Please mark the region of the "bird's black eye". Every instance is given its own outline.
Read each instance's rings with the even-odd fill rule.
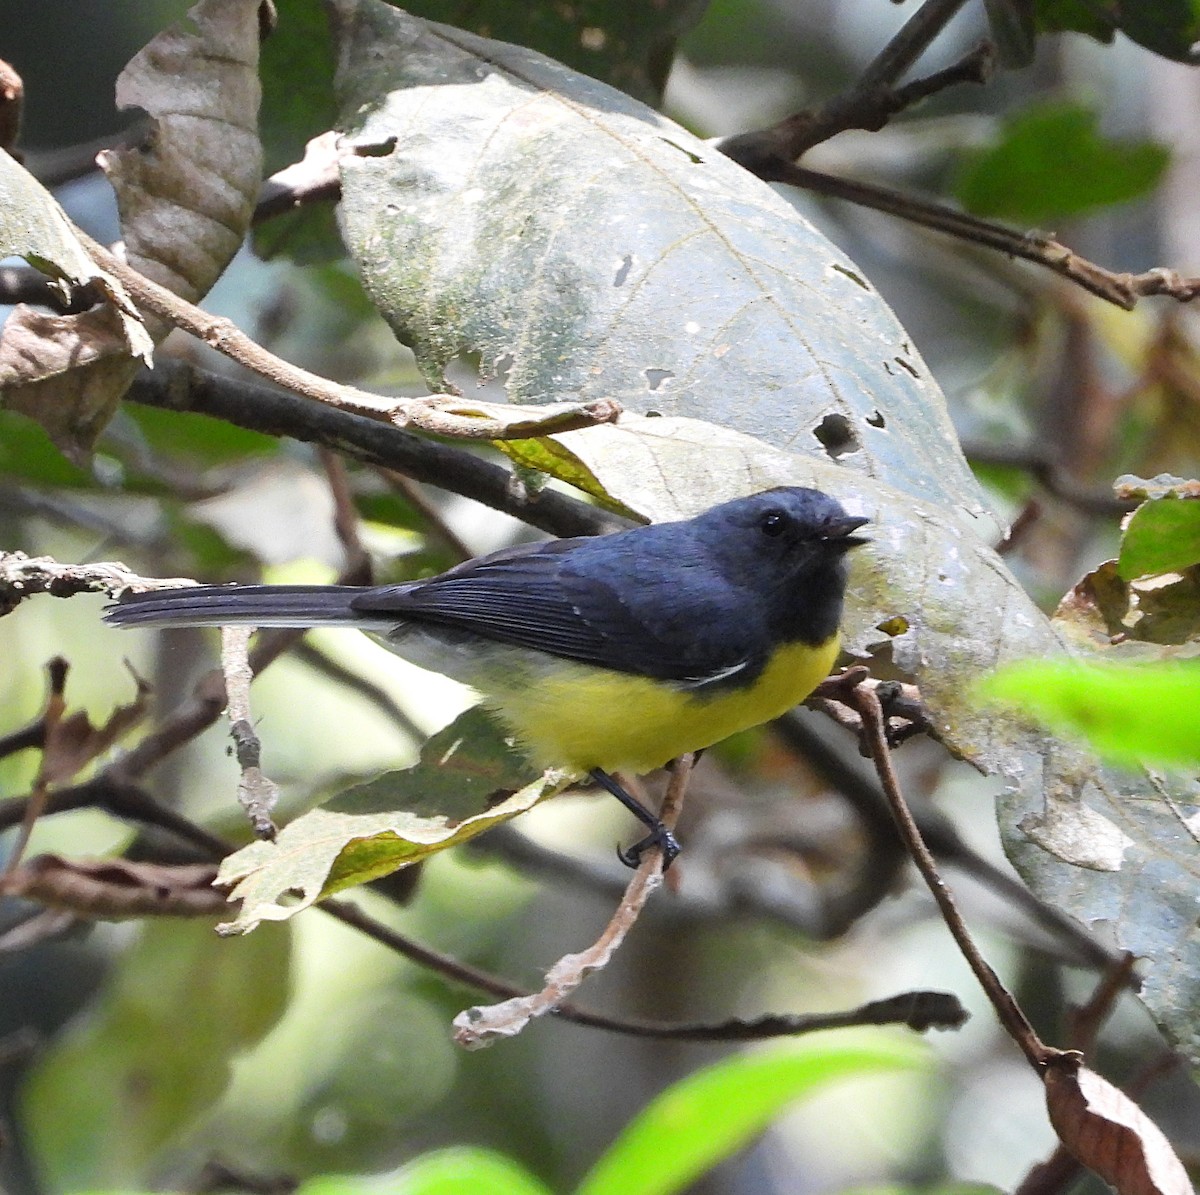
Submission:
[[[764,534],[771,537],[776,537],[782,534],[786,526],[786,518],[782,513],[776,510],[767,511],[761,518],[759,525]]]

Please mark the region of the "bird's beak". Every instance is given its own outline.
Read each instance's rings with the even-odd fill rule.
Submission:
[[[829,548],[839,551],[846,551],[869,542],[867,538],[853,535],[854,531],[870,522],[868,517],[849,516],[826,524],[823,530],[823,539]]]

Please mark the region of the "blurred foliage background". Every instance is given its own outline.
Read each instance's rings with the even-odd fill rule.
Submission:
[[[67,923],[23,941],[30,906],[5,901],[10,948],[0,957],[0,1178],[11,1192],[209,1185],[390,1170],[444,1144],[492,1146],[557,1190],[568,1190],[657,1091],[736,1047],[639,1040],[549,1020],[495,1049],[466,1055],[449,1043],[448,1020],[473,996],[316,913],[225,941],[208,922]],[[688,1188],[703,1192],[819,1191],[886,1182],[921,1188],[956,1180],[1010,1188],[1054,1146],[1038,1086],[997,1030],[923,889],[875,842],[843,792],[865,774],[847,735],[808,718],[804,747],[764,729],[713,750],[696,778],[683,834],[708,891],[655,902],[616,961],[584,989],[587,1007],[669,1022],[835,1009],[915,987],[954,990],[976,1014],[962,1032],[931,1035],[929,1067],[847,1081],[798,1104],[753,1145]],[[1200,368],[1195,313],[1164,298],[1122,311],[1045,272],[859,206],[787,189],[787,198],[857,262],[896,311],[948,396],[966,451],[1002,517],[1020,529],[1007,560],[1048,609],[1086,571],[1114,553],[1121,510],[1108,487],[1118,473],[1195,475],[1200,451]],[[941,197],[1022,228],[1037,226],[1115,272],[1161,265],[1200,274],[1200,75],[1120,33],[1109,43],[1071,32],[1038,38],[1026,62],[936,95],[877,132],[846,132],[806,154],[805,166]],[[85,466],[69,463],[31,421],[0,410],[0,544],[64,561],[122,560],[143,574],[219,580],[329,580],[342,564],[326,458],[308,446],[197,417],[127,403]],[[913,0],[722,0],[643,6],[595,0],[580,5],[427,3],[412,10],[539,48],[649,100],[705,138],[759,128],[844,90],[910,15]],[[442,951],[526,985],[602,926],[621,878],[611,847],[629,828],[599,797],[568,797],[427,865],[412,901],[356,893],[376,916]],[[256,685],[255,712],[287,817],[354,778],[413,760],[421,739],[469,703],[457,687],[402,665],[353,634],[325,632],[274,664]],[[187,9],[183,2],[41,4],[0,0],[0,51],[25,79],[24,161],[100,241],[118,234],[108,186],[79,150],[130,127],[112,101],[114,75],[148,38]],[[394,393],[424,391],[412,360],[370,308],[348,263],[328,257],[328,228],[266,226],[257,235],[300,259],[240,254],[206,302],[281,355],[323,375]],[[1006,870],[991,811],[996,784],[917,741],[899,755],[907,787],[955,845],[943,861],[988,954],[1048,1036],[1096,981],[1080,947],[996,888]],[[0,623],[0,733],[38,716],[50,657],[69,659],[68,701],[98,722],[134,694],[126,657],[170,709],[216,659],[209,633],[127,637],[100,626],[101,598],[30,601]],[[363,538],[382,580],[421,576],[529,533],[516,522],[459,497],[347,467]],[[220,724],[169,757],[152,775],[156,797],[221,834],[245,837]],[[308,82],[328,69],[314,38],[312,61],[264,57],[267,169],[283,167],[330,120]],[[164,845],[100,810],[84,809],[39,823],[31,848],[90,856],[132,847],[160,858]],[[1126,999],[1102,1041],[1106,1074],[1128,1079],[1163,1049],[1146,1015]],[[1177,1069],[1148,1088],[1146,1106],[1193,1160],[1200,1154],[1200,1098]],[[954,64],[989,32],[982,4],[967,4],[920,64],[923,74]],[[0,759],[0,793],[17,798],[32,786],[38,762],[27,752]],[[172,338],[166,350],[214,369],[227,368],[193,341]],[[283,2],[279,20],[315,21],[315,6]]]

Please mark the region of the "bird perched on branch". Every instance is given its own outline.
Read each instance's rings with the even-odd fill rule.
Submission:
[[[475,688],[536,764],[588,773],[643,821],[650,833],[620,855],[632,867],[649,846],[661,846],[666,865],[680,849],[670,831],[610,775],[615,771],[643,772],[778,716],[805,698],[827,676],[836,659],[846,576],[844,554],[865,541],[853,533],[869,520],[849,515],[835,499],[812,488],[780,487],[718,505],[688,520],[650,525],[599,537],[562,539],[508,548],[461,564],[429,579],[384,586],[201,586],[127,594],[104,614],[109,623],[125,627],[232,625],[267,627],[349,626],[361,630],[407,660]]]

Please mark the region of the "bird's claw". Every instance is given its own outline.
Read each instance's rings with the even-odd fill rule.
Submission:
[[[672,832],[660,823],[647,835],[637,842],[626,848],[617,847],[617,856],[623,864],[632,869],[638,868],[645,852],[649,849],[657,847],[662,851],[662,871],[666,871],[681,851],[680,845]]]

